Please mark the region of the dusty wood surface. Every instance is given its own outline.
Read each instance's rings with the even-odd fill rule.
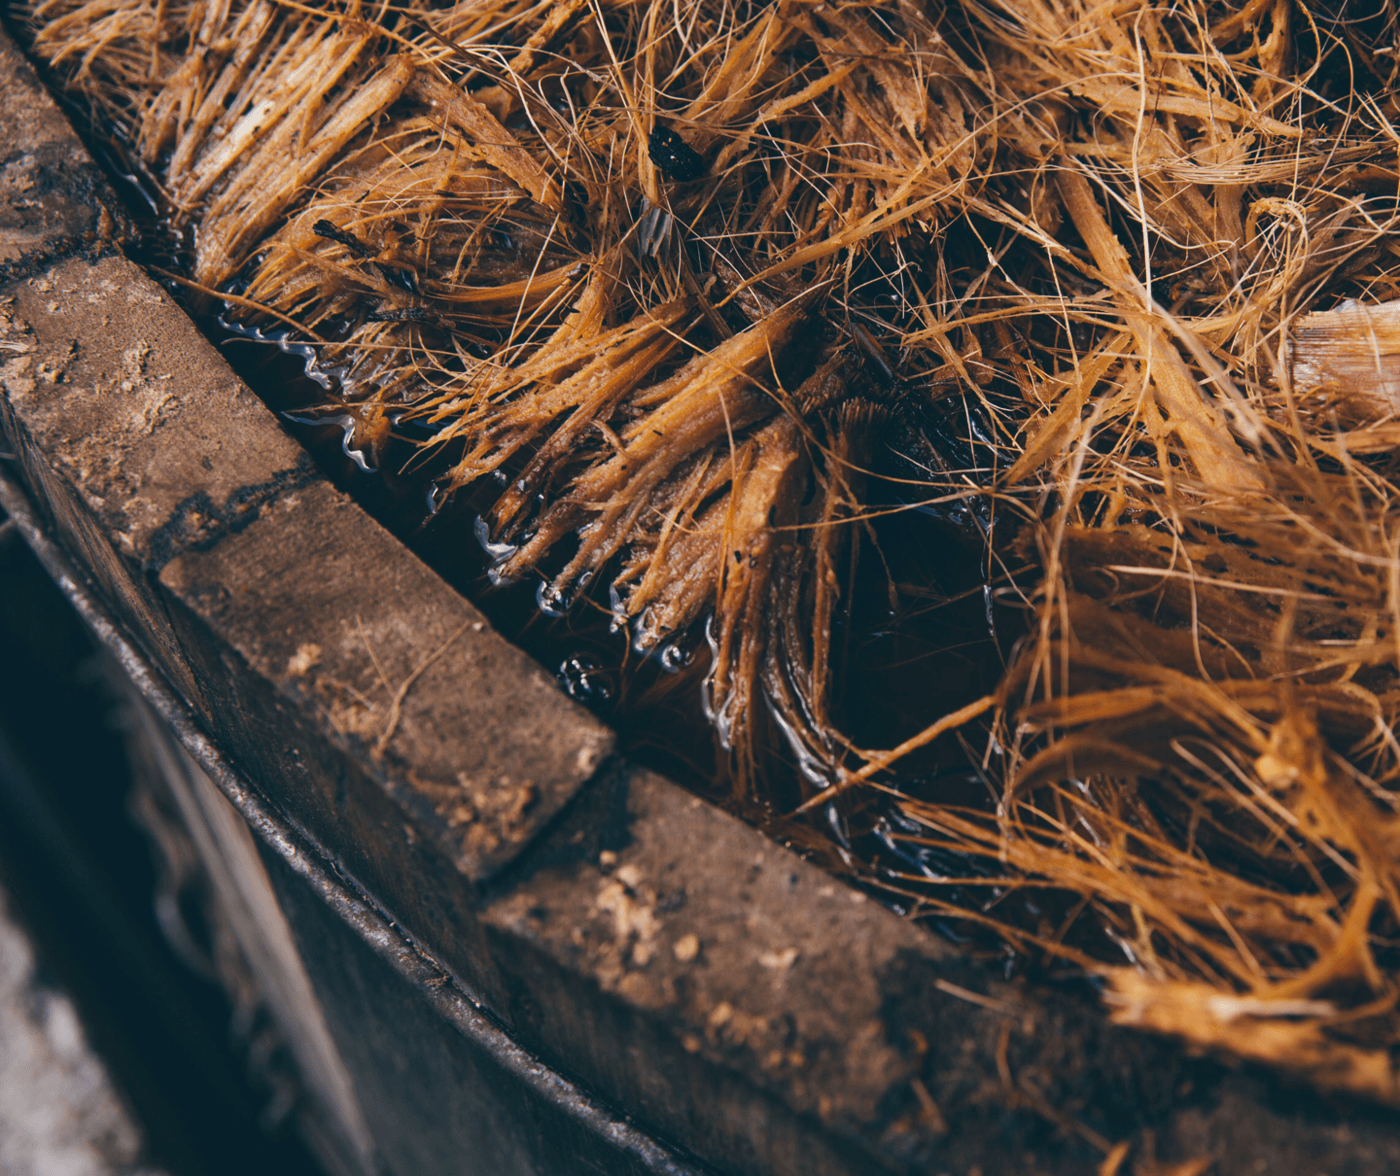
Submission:
[[[75,136],[55,101],[40,88],[32,69],[12,42],[0,34],[0,280],[29,274],[48,260],[120,235],[127,217],[100,171]]]
[[[215,623],[225,639],[283,698],[302,700],[319,725],[416,813],[456,864],[475,879],[498,868],[573,795],[611,749],[612,736],[596,719],[561,695],[538,667],[488,628],[480,614],[317,475],[307,458],[160,288],[120,255],[93,262],[73,257],[10,288],[0,318],[8,408],[27,471],[63,528],[82,544],[85,562],[149,644],[161,667],[197,711],[212,714],[217,677],[205,674],[156,587],[157,578],[194,612]],[[333,782],[321,781],[331,820],[340,814]]]

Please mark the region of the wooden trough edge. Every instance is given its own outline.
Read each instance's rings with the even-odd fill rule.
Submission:
[[[589,1131],[603,1137],[650,1172],[688,1176],[703,1171],[685,1161],[523,1050],[470,996],[453,982],[450,972],[345,879],[330,872],[325,859],[241,781],[221,753],[199,727],[192,713],[126,638],[105,607],[91,593],[84,578],[41,525],[22,488],[0,473],[0,509],[13,521],[30,549],[103,647],[113,656],[140,698],[202,773],[206,774],[258,838],[307,884],[311,891],[413,987],[426,995],[440,1016],[500,1065],[501,1069],[534,1090]]]
[[[2,504],[100,639],[115,651],[150,705],[260,838],[271,874],[289,870],[452,1029],[611,1150],[617,1171],[837,1174],[870,1171],[1083,1173],[1121,1143],[1138,1159],[1213,1159],[1218,1171],[1293,1170],[1298,1155],[1325,1156],[1329,1174],[1400,1166],[1400,1140],[1380,1115],[1328,1105],[1303,1092],[1284,1110],[1274,1081],[1108,1025],[1094,1001],[1011,984],[668,781],[615,755],[612,731],[557,690],[548,674],[494,632],[477,610],[325,480],[166,293],[118,251],[125,214],[19,51],[0,32],[0,141],[15,145],[0,166],[0,427],[23,487],[0,485]],[[410,1171],[374,1130],[378,1152],[367,1170]],[[323,1004],[336,979],[299,943]],[[338,1049],[354,1054],[353,1026],[332,1027]]]

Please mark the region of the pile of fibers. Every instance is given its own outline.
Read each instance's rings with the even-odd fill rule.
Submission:
[[[835,780],[851,752],[827,716],[831,686],[830,632],[856,542],[863,483],[883,434],[901,427],[899,398],[934,368],[964,373],[958,330],[942,331],[935,305],[952,297],[935,256],[938,220],[978,201],[971,179],[996,150],[974,115],[968,69],[914,7],[898,16],[793,3],[774,7],[485,3],[384,7],[58,0],[29,10],[35,46],[155,176],[175,230],[192,234],[192,282],[228,294],[252,319],[297,326],[354,406],[357,448],[377,449],[406,412],[455,454],[448,490],[496,476],[504,487],[481,521],[499,580],[542,574],[541,605],[562,612],[606,575],[610,608],[639,653],[681,654],[677,635],[709,636],[708,704],[743,792],[756,786],[756,732],[772,713],[804,766],[807,791]],[[901,346],[889,319],[911,316],[940,335],[894,378],[885,346]]]
[[[1289,1068],[1323,1085],[1400,1105],[1400,741],[1400,304],[1400,141],[1393,0],[1335,11],[1296,2],[1001,0],[775,3],[472,0],[440,7],[213,0],[44,0],[25,9],[35,47],[155,177],[175,228],[192,232],[191,283],[312,343],[354,415],[357,445],[375,450],[404,416],[431,425],[453,459],[446,487],[500,486],[481,523],[501,577],[541,576],[541,605],[559,612],[605,583],[617,622],[644,653],[706,627],[706,700],[741,791],[762,790],[765,723],[782,731],[801,767],[809,806],[887,804],[913,912],[983,922],[1024,951],[1067,957],[1104,977],[1114,1018]],[[834,646],[875,476],[896,448],[922,465],[926,498],[976,497],[990,526],[987,585],[1025,624],[999,689],[885,753],[856,748],[832,716]],[[960,806],[898,776],[899,759],[951,731],[970,748],[996,804]],[[953,466],[919,435],[929,402],[961,396],[972,460]],[[1030,886],[1063,894],[1067,916],[1035,925],[1002,915],[1001,897]]]

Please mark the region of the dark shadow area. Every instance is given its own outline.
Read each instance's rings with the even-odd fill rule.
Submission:
[[[185,968],[158,931],[153,905],[157,876],[149,845],[127,811],[133,781],[120,730],[120,709],[106,684],[98,650],[79,619],[12,527],[0,522],[0,884],[37,951],[41,980],[71,996],[91,1043],[144,1133],[150,1160],[175,1176],[243,1176],[248,1172],[314,1174],[321,1169],[291,1130],[293,1115],[267,1131],[268,1092],[261,1090],[233,1033],[231,1005],[220,988]]]

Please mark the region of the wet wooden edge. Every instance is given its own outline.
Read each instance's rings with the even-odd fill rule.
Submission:
[[[1380,1119],[1319,1103],[1280,1112],[1268,1081],[1106,1025],[1094,1003],[1006,982],[668,781],[615,757],[611,732],[555,689],[543,670],[490,630],[483,617],[323,478],[165,293],[119,253],[122,209],[12,44],[0,39],[0,137],[36,143],[0,174],[1,215],[0,358],[0,423],[32,505],[26,533],[103,640],[119,643],[147,695],[260,836],[461,1030],[516,1051],[606,1131],[628,1128],[604,1103],[720,1170],[738,1173],[1006,1170],[1052,1173],[1088,1171],[1106,1140],[1186,1160],[1202,1154],[1287,1164],[1300,1147],[1334,1165],[1400,1160],[1400,1141]],[[664,1172],[681,1161],[639,1131],[634,1142]],[[33,214],[33,192],[60,194]],[[28,509],[10,490],[14,518]]]

